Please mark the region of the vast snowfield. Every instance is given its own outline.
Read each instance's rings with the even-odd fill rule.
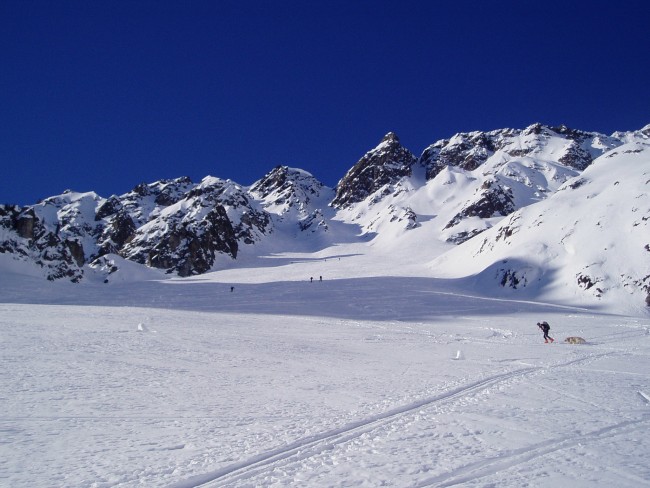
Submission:
[[[347,486],[444,487],[650,487],[650,315],[641,310],[637,316],[623,316],[592,305],[546,303],[483,295],[467,285],[470,281],[433,279],[418,257],[411,265],[343,246],[314,254],[286,254],[193,278],[109,283],[55,283],[7,272],[0,276],[0,486],[13,487],[319,487]],[[555,343],[545,344],[536,322],[548,320]],[[586,338],[585,346],[562,343],[568,335]]]

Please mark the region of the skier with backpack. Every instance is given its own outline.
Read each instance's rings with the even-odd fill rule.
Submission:
[[[542,322],[538,322],[537,325],[543,332],[545,341],[545,343],[551,342],[552,344],[555,340],[548,335],[550,329],[550,325],[545,321]]]

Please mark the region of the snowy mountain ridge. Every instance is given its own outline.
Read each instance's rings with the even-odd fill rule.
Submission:
[[[502,220],[482,235],[435,259],[429,265],[436,276],[448,278],[473,275],[477,280],[495,281],[508,288],[524,290],[533,297],[543,293],[549,298],[564,299],[571,293],[577,300],[582,292],[588,292],[598,298],[617,291],[616,295],[632,295],[638,290],[648,293],[650,289],[650,145],[646,142],[633,142],[624,145],[602,156],[577,177],[569,180],[548,198],[533,205],[523,207]],[[612,162],[616,163],[616,174],[612,179]]]
[[[303,170],[280,165],[249,187],[209,175],[197,184],[185,177],[139,185],[124,195],[104,198],[93,192],[81,193],[69,191],[27,207],[0,205],[0,273],[9,270],[78,282],[85,278],[111,283],[120,273],[127,281],[134,263],[171,275],[190,276],[237,265],[237,259],[296,251],[317,253],[341,243],[361,243],[370,254],[374,248],[390,252],[398,267],[401,256],[415,254],[434,276],[490,276],[491,286],[539,292],[555,287],[562,290],[552,295],[559,299],[585,292],[600,298],[621,287],[639,303],[650,291],[648,223],[650,206],[643,195],[648,195],[650,125],[634,132],[616,132],[610,136],[535,123],[527,128],[463,133],[433,143],[416,158],[391,131],[348,171],[333,190]],[[576,261],[577,250],[591,248],[595,236],[608,235],[608,228],[617,231],[610,244]],[[618,262],[612,249],[624,249],[632,264],[617,276],[609,264]],[[554,277],[539,259],[572,272],[571,279]],[[612,216],[629,215],[633,208],[634,219],[625,224]],[[518,259],[532,249],[539,261]],[[553,226],[566,231],[562,236],[547,229]],[[616,180],[617,193],[608,191]],[[494,264],[508,260],[509,267]],[[599,220],[591,215],[610,216]]]

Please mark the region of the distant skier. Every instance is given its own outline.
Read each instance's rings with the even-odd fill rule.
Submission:
[[[235,291],[234,290],[234,286],[231,286],[230,289],[231,292]]]
[[[321,282],[322,282],[323,279],[321,275],[319,278],[320,283]]]
[[[313,282],[313,277],[310,277],[310,282],[314,283]]]
[[[551,342],[552,344],[555,340],[548,335],[550,329],[550,325],[545,321],[542,322],[538,322],[537,325],[543,332],[545,341],[545,343]]]

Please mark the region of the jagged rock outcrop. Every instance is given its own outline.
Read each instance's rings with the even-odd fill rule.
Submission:
[[[436,176],[447,166],[452,166],[471,171],[475,169],[486,161],[496,150],[496,144],[494,138],[488,134],[481,132],[471,132],[473,133],[457,134],[452,138],[438,141],[424,150],[419,160],[421,165],[425,167],[426,171],[426,177],[428,180],[432,179]]]
[[[250,189],[251,194],[255,195],[259,199],[265,201],[267,205],[284,206],[290,207],[296,204],[302,205],[309,203],[310,197],[318,194],[318,191],[323,185],[305,171],[284,166],[278,166],[268,173],[261,179],[253,184]]]
[[[249,192],[254,198],[260,202],[265,212],[272,215],[280,223],[287,221],[296,222],[300,232],[319,233],[327,233],[329,229],[326,213],[328,204],[334,196],[334,191],[320,182],[306,171],[285,166],[277,166],[260,180],[252,185]]]
[[[124,208],[123,204],[117,196],[113,195],[100,205],[98,206],[95,217],[95,221],[100,221],[120,211]]]
[[[106,224],[99,238],[99,250],[96,256],[102,256],[106,254],[118,254],[124,245],[131,240],[136,230],[135,222],[125,210],[120,210],[106,219]]]
[[[32,208],[22,208],[18,206],[12,206],[0,205],[0,228],[2,232],[2,239],[0,243],[0,253],[12,254],[14,258],[32,262],[42,268],[45,276],[48,280],[53,280],[66,278],[74,282],[82,280],[83,250],[81,244],[75,240],[60,237],[58,233],[49,229]]]
[[[497,216],[506,216],[516,210],[512,190],[506,186],[499,184],[493,179],[487,179],[482,185],[477,193],[447,224],[443,229],[449,229],[457,225],[464,219],[472,217],[476,217],[480,219],[488,219]],[[476,229],[470,232],[464,231],[448,238],[448,242],[461,243],[479,233],[483,229]]]
[[[396,134],[389,132],[384,137],[378,146],[364,155],[347,173],[339,182],[336,188],[336,195],[331,204],[337,208],[342,208],[362,201],[379,190],[387,190],[387,187],[412,174],[413,165],[417,163],[417,158],[407,149],[401,145]]]
[[[142,183],[138,185],[130,192],[119,197],[120,205],[129,215],[133,221],[136,227],[140,227],[158,216],[163,209],[185,197],[186,193],[196,186],[187,176],[174,179],[167,179],[148,184]]]
[[[391,215],[390,222],[397,222],[404,223],[403,229],[407,230],[414,229],[420,226],[417,219],[417,214],[409,207],[401,208],[397,208],[392,205],[389,208],[389,212]]]
[[[552,127],[536,123],[522,130],[514,129],[504,129],[486,132],[459,133],[449,139],[440,140],[425,149],[419,160],[420,164],[425,167],[427,179],[434,179],[447,165],[473,171],[487,161],[489,157],[500,151],[511,157],[532,156],[557,162],[582,171],[598,156],[622,143],[619,138],[605,136],[601,134],[570,129],[563,125]]]
[[[223,206],[219,205],[199,213],[188,219],[181,206],[139,229],[133,238],[120,253],[124,257],[148,266],[165,270],[170,273],[175,272],[180,276],[187,276],[204,273],[212,267],[217,253],[229,254],[233,259],[237,257],[238,245],[233,227]]]
[[[224,207],[230,220],[236,239],[245,244],[253,244],[263,239],[265,235],[272,232],[272,221],[268,214],[257,207],[248,191],[243,187],[231,181],[213,177],[205,177],[201,183],[188,192],[184,200],[184,206],[189,209],[191,214],[194,208],[206,208],[215,207],[220,205]]]

